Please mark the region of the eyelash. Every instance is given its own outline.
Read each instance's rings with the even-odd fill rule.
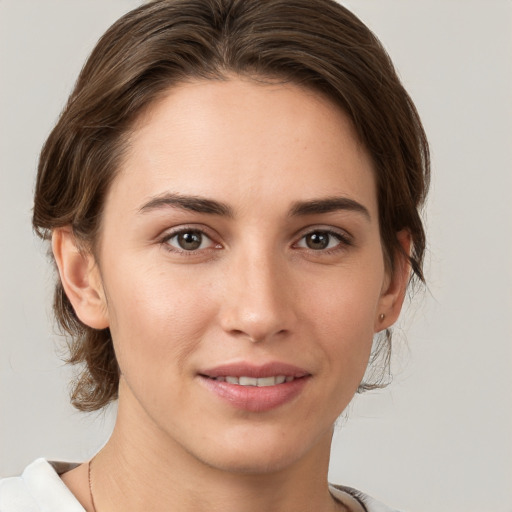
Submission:
[[[170,233],[165,234],[159,242],[167,251],[189,257],[196,256],[205,252],[222,248],[221,244],[214,241],[212,236],[208,235],[203,228],[188,226],[179,229]],[[337,231],[331,229],[313,228],[302,234],[298,240],[291,246],[300,249],[316,255],[326,255],[334,254],[347,248],[354,245],[352,238],[349,234]],[[212,246],[204,248],[190,249],[189,250],[174,246],[169,242],[173,239],[186,234],[197,234],[202,237],[201,246],[205,238],[211,241]],[[314,235],[326,235],[329,237],[328,246],[331,242],[332,237],[339,242],[333,247],[322,249],[314,249],[306,247],[300,247],[299,243],[306,240],[306,237]]]
[[[160,243],[167,251],[189,257],[198,255],[200,253],[204,253],[204,251],[215,250],[221,248],[221,244],[215,242],[212,237],[205,232],[204,228],[188,226],[177,229],[178,230],[165,234],[160,241]],[[202,237],[201,246],[204,242],[204,238],[209,239],[212,245],[211,247],[189,250],[174,246],[169,242],[173,239],[186,234],[198,234]]]
[[[339,242],[333,247],[322,249],[314,249],[306,247],[301,248],[312,254],[319,255],[326,255],[334,254],[347,248],[354,245],[352,237],[348,233],[337,231],[327,228],[313,228],[304,233],[294,245],[294,246],[298,246],[299,243],[306,240],[306,237],[314,235],[326,235],[330,238],[328,244],[330,244],[333,238]]]

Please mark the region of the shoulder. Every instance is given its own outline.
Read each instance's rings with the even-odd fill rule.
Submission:
[[[0,480],[0,512],[39,512],[43,510],[48,512],[66,510],[66,512],[84,512],[84,509],[61,480],[59,474],[75,466],[69,463],[49,462],[44,459],[38,459],[25,468],[21,475]]]
[[[353,488],[340,485],[334,485],[330,484],[330,492],[337,500],[346,505],[352,510],[356,510],[359,512],[400,512],[381,503],[364,493]]]

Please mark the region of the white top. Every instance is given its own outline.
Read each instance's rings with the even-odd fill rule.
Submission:
[[[72,463],[49,461],[41,458],[30,464],[23,472],[21,476],[7,478],[0,480],[0,512],[85,512],[85,510],[62,481],[59,475],[79,465]],[[347,487],[330,485],[330,492],[336,499],[353,510],[359,512],[397,512],[379,503],[363,493]]]

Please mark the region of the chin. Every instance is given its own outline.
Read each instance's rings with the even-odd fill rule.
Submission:
[[[237,438],[229,434],[223,439],[219,439],[200,453],[197,449],[194,455],[202,462],[208,466],[223,471],[236,474],[261,475],[277,473],[299,465],[305,460],[320,454],[329,456],[332,433],[332,429],[327,433],[315,439],[307,436],[292,436],[288,433],[272,434],[261,429],[255,431],[249,439],[245,436]]]
[[[209,467],[213,467],[221,471],[234,474],[261,475],[271,474],[281,472],[294,465],[300,457],[301,454],[297,454],[295,450],[290,453],[280,453],[276,454],[273,450],[264,451],[260,449],[255,453],[249,453],[243,450],[230,454],[207,454],[201,461]]]

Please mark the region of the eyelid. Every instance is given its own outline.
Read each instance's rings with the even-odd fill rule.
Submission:
[[[216,237],[212,232],[212,230],[207,228],[204,225],[189,224],[183,225],[176,226],[167,230],[158,238],[158,242],[167,250],[172,253],[181,254],[188,256],[198,255],[207,251],[214,249],[218,249],[222,248],[222,244],[216,241]],[[181,249],[170,244],[168,241],[179,235],[188,232],[196,232],[209,239],[211,242],[210,246],[205,248],[194,250],[189,250]]]
[[[319,225],[313,225],[303,229],[297,234],[296,241],[292,246],[297,246],[297,244],[307,236],[318,232],[327,234],[333,236],[338,239],[340,243],[335,247],[329,249],[319,250],[299,247],[302,249],[317,253],[324,253],[334,252],[337,250],[341,250],[346,247],[354,246],[354,239],[352,235],[344,229],[331,226]]]

